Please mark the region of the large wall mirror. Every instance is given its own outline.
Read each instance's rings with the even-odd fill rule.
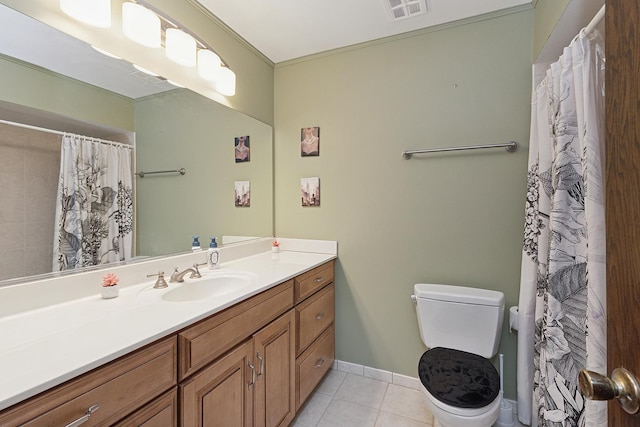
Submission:
[[[116,141],[135,143],[135,169],[140,172],[186,169],[186,174],[172,173],[136,177],[134,190],[136,219],[135,225],[136,255],[140,257],[169,255],[190,250],[192,235],[199,235],[205,248],[210,236],[261,237],[273,235],[273,132],[270,126],[187,89],[177,87],[161,78],[147,75],[121,60],[109,58],[82,42],[0,4],[3,32],[0,36],[0,120],[60,132],[68,132]],[[49,212],[55,204],[59,163],[60,134],[0,122],[0,285],[51,271],[54,218]],[[235,138],[250,136],[250,160],[236,163],[234,146]],[[235,206],[236,182],[248,182],[250,186],[250,206]],[[94,67],[86,79],[79,71],[89,66]]]

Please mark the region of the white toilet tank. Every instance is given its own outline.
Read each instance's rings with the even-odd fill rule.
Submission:
[[[443,347],[469,352],[488,358],[492,357],[497,353],[500,341],[504,312],[504,293],[497,291],[449,285],[427,284],[416,284],[414,288],[419,328],[422,339],[428,348]]]

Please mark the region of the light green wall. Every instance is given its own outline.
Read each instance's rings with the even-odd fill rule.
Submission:
[[[154,255],[190,250],[191,235],[200,234],[202,246],[208,243],[208,237],[226,235],[271,236],[273,226],[273,189],[272,170],[273,156],[272,127],[187,90],[175,90],[170,92],[136,101],[135,110],[137,170],[172,170],[184,167],[187,171],[186,175],[158,175],[137,179],[137,228],[138,254]],[[234,181],[251,181],[251,207],[234,207]],[[242,135],[250,135],[251,157],[249,162],[235,163],[234,138]]]
[[[413,284],[421,282],[443,283],[495,289],[505,292],[507,306],[517,305],[519,282],[530,109],[530,80],[533,10],[436,31],[416,33],[410,36],[277,65],[275,75],[275,168],[276,232],[277,236],[337,240],[339,249],[336,277],[337,359],[417,377],[417,361],[425,349],[419,336],[414,305],[410,300]],[[499,150],[415,156],[413,160],[402,160],[401,152],[408,149],[504,142],[515,140],[523,145],[515,155]],[[507,397],[515,398],[516,338],[505,323],[500,351],[505,354]],[[300,127],[321,126],[320,157],[306,158],[300,156]],[[321,206],[316,208],[300,207],[300,177],[320,177]]]
[[[127,130],[133,130],[133,103],[131,99],[116,94],[33,66],[0,55],[0,100],[56,114],[99,125],[112,127]]]
[[[534,37],[533,50],[534,58],[536,58],[541,51],[547,41],[559,19],[571,0],[537,0],[535,7],[534,27],[533,31]]]

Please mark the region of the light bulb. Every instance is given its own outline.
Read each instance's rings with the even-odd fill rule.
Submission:
[[[226,96],[235,96],[236,78],[235,74],[232,70],[227,67],[222,67],[219,73],[219,77],[216,83],[216,91]]]
[[[152,11],[140,5],[131,2],[127,2],[122,4],[122,19],[123,33],[130,39],[142,45],[153,48],[157,48],[161,46],[161,22],[159,17]]]
[[[191,67],[196,65],[196,41],[192,36],[177,28],[168,28],[165,33],[165,52],[167,57],[171,60],[183,66]]]
[[[63,12],[75,19],[92,26],[102,28],[109,28],[111,25],[111,7],[110,0],[60,0],[60,7]]]
[[[221,61],[218,55],[211,51],[206,49],[202,49],[198,51],[198,72],[201,77],[206,80],[211,81],[215,81],[218,77],[221,70]]]

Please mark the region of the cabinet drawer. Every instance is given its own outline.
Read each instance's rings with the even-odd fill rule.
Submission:
[[[332,366],[335,356],[335,338],[334,325],[331,325],[312,346],[299,357],[296,362],[296,411],[304,403],[327,372]]]
[[[114,427],[176,427],[178,420],[177,411],[178,413],[178,402],[177,389],[175,388],[154,400],[132,414],[125,419],[117,423]]]
[[[298,303],[302,301],[326,285],[334,281],[334,262],[333,260],[313,269],[295,278],[295,302]]]
[[[177,352],[176,337],[172,336],[142,349],[41,394],[0,414],[0,423],[3,427],[19,425],[24,426],[64,426],[85,416],[88,408],[96,404],[100,407],[91,415],[87,425],[96,426],[106,426],[112,424],[169,389],[176,384],[176,364]]]
[[[334,299],[334,285],[332,284],[324,289],[302,303],[296,307],[296,329],[297,333],[296,350],[297,355],[306,349],[313,341],[317,337],[334,321],[335,314]]]
[[[181,380],[220,356],[250,336],[264,326],[281,315],[293,306],[293,279],[250,298],[206,319],[199,323],[180,332],[178,336],[179,354],[179,369],[178,376]]]

